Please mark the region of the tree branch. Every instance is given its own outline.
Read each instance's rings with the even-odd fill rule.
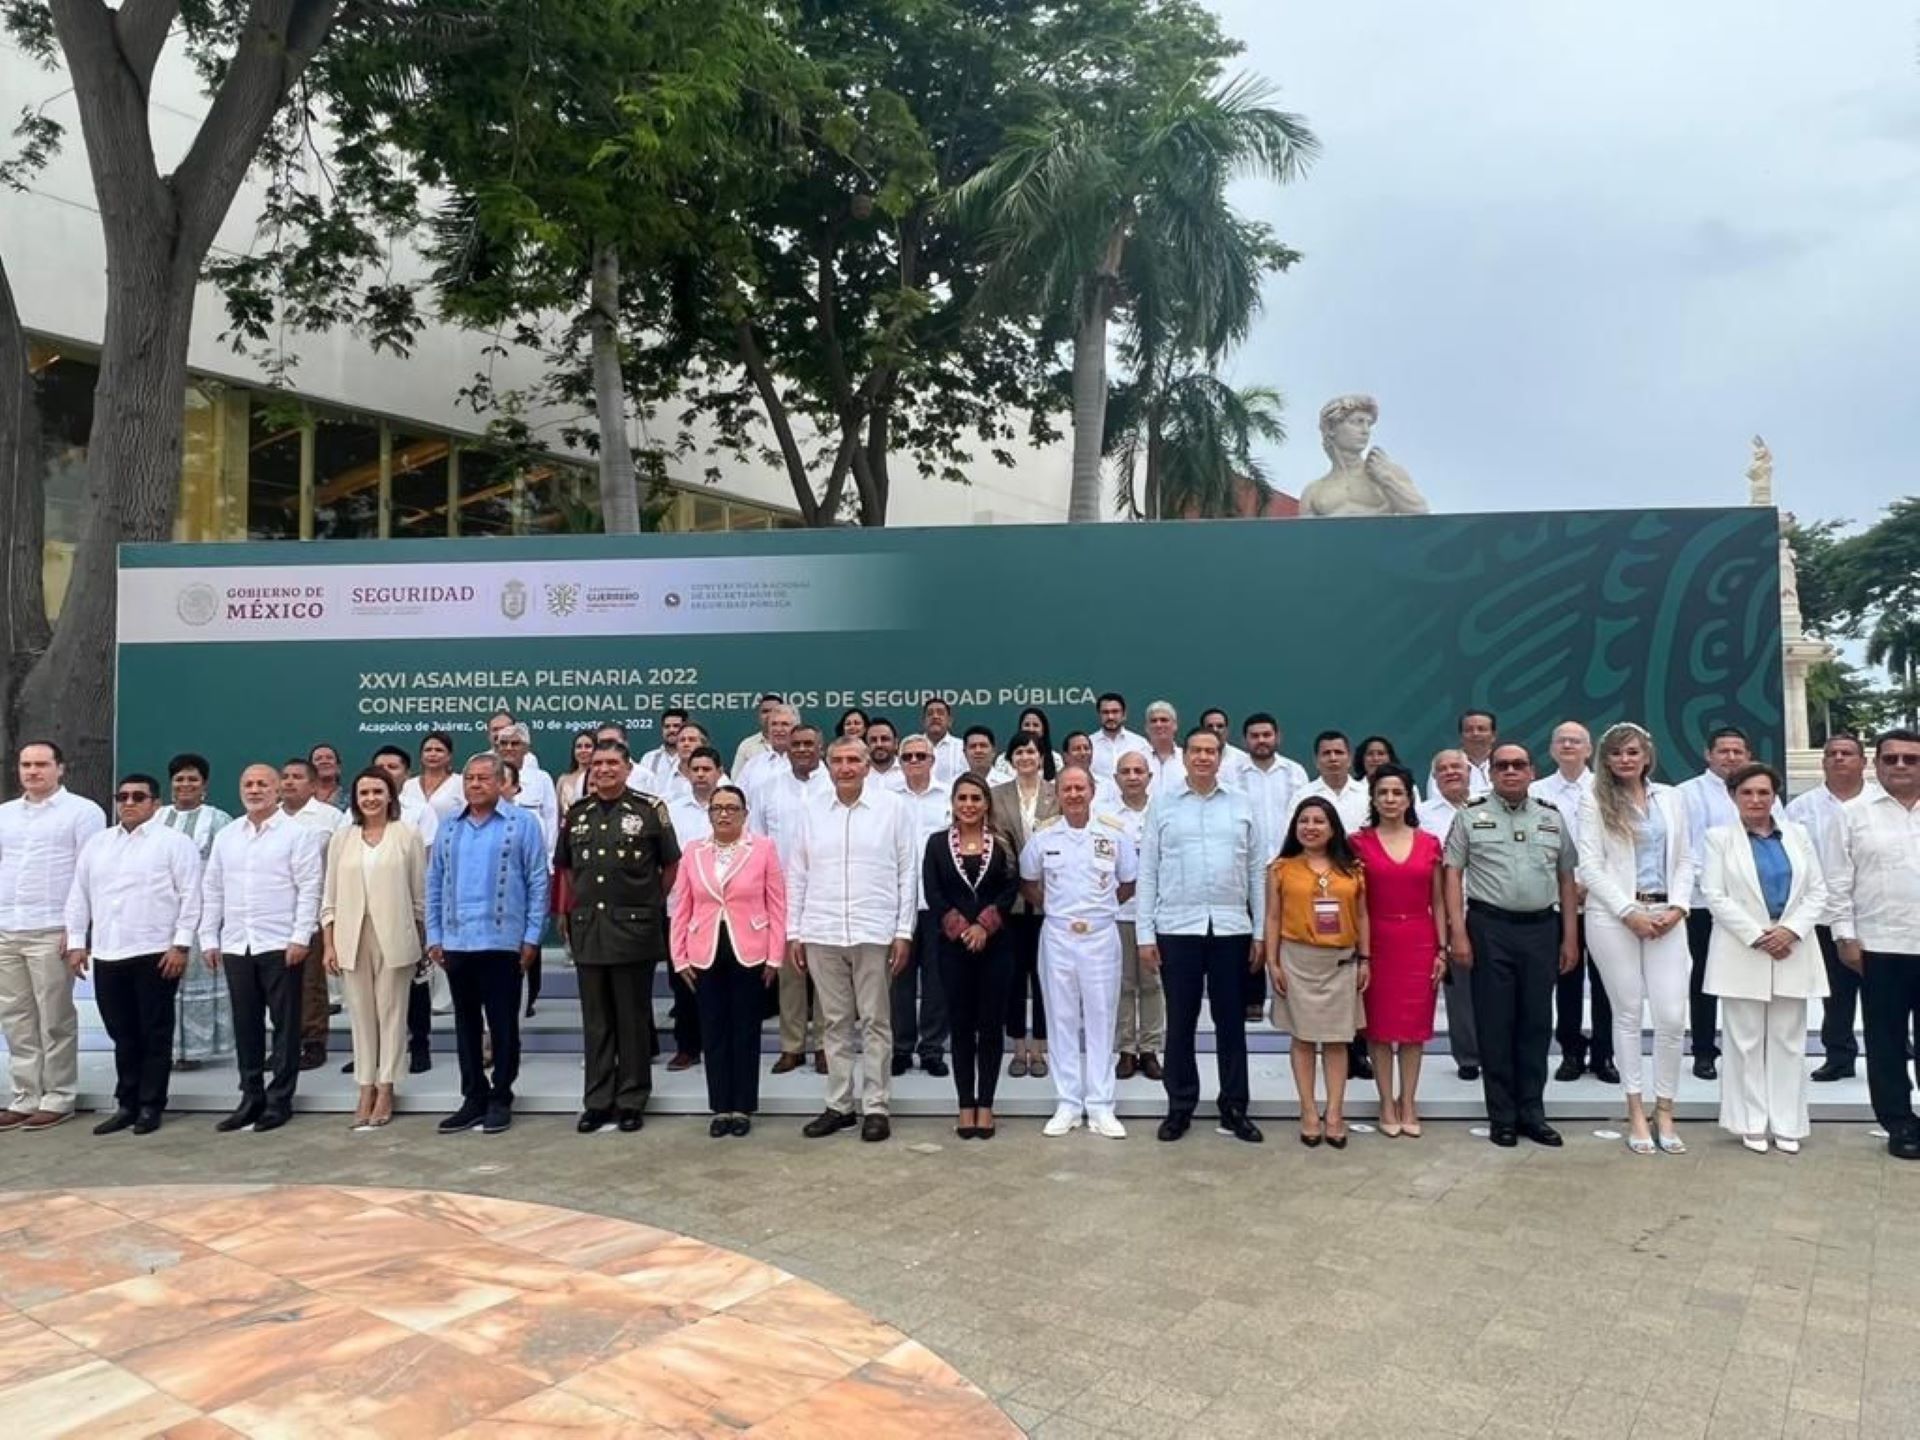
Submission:
[[[803,521],[809,528],[820,525],[821,506],[813,495],[804,460],[793,434],[790,422],[750,322],[742,319],[735,325],[735,343],[740,360],[761,400],[777,440]]]
[[[123,0],[113,23],[119,48],[127,66],[135,77],[144,95],[150,93],[152,75],[174,20],[179,12],[179,0]]]

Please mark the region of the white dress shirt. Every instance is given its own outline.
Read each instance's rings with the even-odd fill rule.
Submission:
[[[809,802],[832,793],[833,785],[825,766],[817,766],[803,782],[783,759],[780,771],[765,776],[751,798],[748,820],[750,831],[773,840],[776,852],[784,864],[791,863],[793,847],[797,840],[803,814]]]
[[[458,814],[464,805],[464,784],[460,774],[455,773],[445,780],[429,795],[424,788],[421,777],[413,775],[403,784],[400,797],[403,810],[410,804],[431,808],[438,821],[444,821]]]
[[[1448,837],[1455,817],[1465,806],[1457,806],[1437,791],[1417,806],[1417,816],[1420,827],[1437,838],[1444,844]]]
[[[1231,743],[1223,745],[1218,777],[1221,784],[1239,788],[1239,778],[1242,772],[1251,765],[1251,758],[1247,752]]]
[[[1133,846],[1137,855],[1143,842],[1150,804],[1144,804],[1137,810],[1128,806],[1116,791],[1114,804],[1111,808],[1095,811],[1097,817],[1109,821],[1123,832]],[[1115,919],[1120,922],[1132,923],[1137,921],[1138,904],[1137,891],[1118,907]]]
[[[107,818],[99,806],[58,786],[44,801],[35,802],[22,797],[0,805],[0,931],[40,931],[60,929],[79,854],[86,842],[105,828]]]
[[[906,789],[906,778],[904,768],[897,759],[892,766],[884,770],[869,766],[868,783],[877,789],[898,793]]]
[[[1293,808],[1296,812],[1301,802],[1307,798],[1316,796],[1332,803],[1348,835],[1366,824],[1370,809],[1370,799],[1366,787],[1356,779],[1349,777],[1344,787],[1336,792],[1322,779],[1316,777],[1295,793]]]
[[[1184,786],[1176,793],[1155,796],[1150,803],[1140,851],[1136,931],[1139,945],[1156,944],[1158,934],[1235,936],[1263,934],[1266,873],[1261,854],[1263,840],[1245,794],[1216,785],[1205,795]]]
[[[284,950],[291,943],[308,944],[318,926],[326,839],[316,829],[299,824],[278,809],[260,826],[244,815],[217,835],[203,874],[200,942],[203,950],[221,950],[238,956]]]
[[[757,730],[740,742],[736,748],[731,769],[735,775],[744,775],[750,762],[770,748],[765,735]]]
[[[916,907],[923,911],[926,907],[923,864],[927,839],[934,834],[943,833],[951,827],[951,791],[930,783],[925,791],[915,792],[903,783],[898,789],[885,792],[894,796],[906,809],[912,829],[916,837],[915,861]]]
[[[1787,818],[1801,825],[1810,837],[1823,874],[1827,879],[1827,908],[1821,922],[1829,925],[1839,905],[1838,887],[1832,879],[1839,869],[1844,838],[1842,832],[1845,803],[1823,784],[1791,801],[1786,808]],[[1858,798],[1882,793],[1876,781],[1867,778]]]
[[[786,861],[791,934],[801,942],[832,946],[883,945],[913,937],[917,911],[920,840],[907,807],[893,795],[863,793],[849,806],[834,791],[804,809],[798,836]]]
[[[543,771],[529,766],[521,771],[519,796],[512,803],[536,816],[540,824],[549,861],[555,852],[559,830],[559,816],[557,792],[552,778]]]
[[[1183,751],[1176,747],[1164,757],[1156,755],[1149,745],[1144,754],[1150,775],[1149,794],[1153,797],[1176,794],[1187,789]]]
[[[689,787],[685,793],[668,802],[669,815],[678,844],[683,854],[690,845],[698,840],[711,838],[712,831],[706,805],[700,802]]]
[[[400,798],[401,819],[413,827],[418,835],[423,848],[430,848],[437,832],[441,817],[434,805],[417,793],[410,798],[403,788]]]
[[[1269,862],[1276,857],[1286,835],[1295,797],[1307,784],[1305,771],[1295,763],[1276,754],[1264,769],[1249,757],[1236,778],[1235,787],[1247,796],[1261,829],[1265,861]]]
[[[748,796],[751,806],[759,788],[771,778],[792,769],[790,758],[786,753],[774,750],[769,745],[751,757],[744,766],[734,770],[735,782]]]
[[[117,824],[92,837],[82,849],[65,907],[65,924],[68,949],[88,949],[93,960],[107,962],[160,954],[172,948],[191,948],[201,914],[201,858],[194,841],[154,817],[131,831]]]
[[[1920,955],[1920,802],[1910,808],[1882,790],[1858,797],[1844,805],[1839,862],[1828,884],[1841,895],[1833,911],[1832,930],[1836,939],[1856,940],[1867,950],[1884,954]]]
[[[1578,844],[1580,825],[1580,806],[1583,799],[1592,792],[1594,777],[1590,770],[1583,769],[1575,780],[1569,780],[1556,768],[1552,773],[1534,780],[1529,787],[1530,795],[1552,805],[1567,822],[1568,835]]]
[[[933,771],[934,783],[949,787],[962,774],[968,770],[963,740],[950,732],[938,742],[931,742],[934,755]]]
[[[1093,751],[1091,763],[1092,773],[1098,778],[1112,778],[1121,756],[1128,753],[1148,754],[1152,748],[1145,737],[1123,726],[1115,735],[1109,736],[1103,728],[1096,728],[1090,736]]]
[[[647,792],[659,796],[669,777],[677,772],[679,764],[677,746],[671,749],[663,744],[652,749],[635,761],[633,767],[635,778],[640,780],[643,787],[650,782],[654,788]]]

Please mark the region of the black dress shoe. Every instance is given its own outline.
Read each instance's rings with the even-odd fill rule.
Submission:
[[[890,1072],[892,1076],[898,1077],[908,1074],[912,1067],[912,1059],[911,1055],[894,1054],[891,1060]]]
[[[751,1116],[742,1114],[733,1116],[730,1128],[731,1134],[735,1137],[745,1137],[750,1134],[752,1126]]]
[[[350,1075],[355,1073],[355,1062],[350,1059],[340,1068],[340,1073]]]
[[[1138,1061],[1132,1054],[1123,1053],[1118,1056],[1116,1063],[1115,1078],[1122,1081],[1132,1078],[1138,1070]]]
[[[1166,1142],[1178,1141],[1187,1133],[1191,1123],[1191,1116],[1184,1112],[1175,1111],[1168,1114],[1159,1125],[1156,1133],[1159,1140]]]
[[[1906,1160],[1920,1160],[1920,1127],[1910,1125],[1891,1134],[1888,1143],[1888,1152],[1891,1157]]]
[[[583,1134],[592,1134],[603,1128],[614,1120],[612,1113],[604,1110],[588,1109],[581,1114],[576,1123],[577,1132]]]
[[[1825,1083],[1854,1078],[1857,1072],[1856,1062],[1845,1062],[1829,1059],[1811,1072],[1811,1081]]]
[[[1696,1078],[1706,1081],[1714,1081],[1718,1079],[1717,1066],[1713,1057],[1704,1057],[1695,1060],[1692,1067],[1692,1073]]]
[[[1611,1086],[1617,1086],[1621,1083],[1618,1069],[1610,1058],[1592,1062],[1591,1073],[1604,1084]]]
[[[1580,1059],[1570,1056],[1564,1056],[1553,1075],[1556,1082],[1570,1082],[1579,1080],[1585,1072],[1584,1064]]]
[[[642,1129],[644,1125],[644,1115],[639,1109],[623,1109],[618,1113],[617,1128],[622,1133],[633,1133]]]
[[[864,1142],[882,1142],[890,1138],[890,1120],[885,1114],[869,1114],[862,1120],[860,1139]]]
[[[1471,1083],[1479,1081],[1481,1077],[1481,1067],[1476,1064],[1466,1064],[1458,1067],[1458,1076],[1462,1081]]]
[[[103,1136],[117,1133],[122,1130],[132,1128],[136,1121],[136,1113],[131,1109],[118,1109],[110,1117],[94,1126],[92,1133],[96,1136]]]
[[[1217,1132],[1248,1143],[1263,1143],[1264,1136],[1257,1126],[1244,1114],[1237,1112],[1222,1112],[1217,1127]]]
[[[264,1133],[282,1128],[290,1122],[291,1114],[289,1110],[269,1109],[260,1114],[253,1127],[255,1133]]]
[[[1543,1121],[1536,1124],[1519,1126],[1519,1133],[1534,1143],[1549,1148],[1561,1148],[1564,1143],[1563,1138],[1558,1131]]]
[[[300,1048],[299,1069],[305,1071],[321,1068],[326,1062],[326,1047],[324,1042],[303,1042]]]
[[[139,1113],[132,1127],[134,1135],[144,1135],[153,1133],[161,1127],[163,1120],[163,1113],[157,1109],[143,1109]]]
[[[721,1115],[713,1118],[710,1123],[709,1134],[711,1138],[725,1138],[732,1133],[732,1121],[730,1116]]]
[[[1164,1069],[1157,1055],[1153,1051],[1142,1052],[1139,1058],[1140,1073],[1148,1080],[1158,1082],[1164,1080]]]
[[[1512,1148],[1517,1146],[1518,1138],[1516,1127],[1508,1125],[1493,1125],[1490,1130],[1490,1138],[1492,1143],[1503,1148]]]
[[[859,1117],[852,1112],[841,1112],[829,1108],[803,1126],[803,1135],[807,1138],[823,1138],[834,1134],[841,1130],[853,1127],[859,1123]]]
[[[949,1076],[951,1072],[948,1062],[938,1053],[922,1057],[921,1066],[924,1073],[932,1077],[941,1078]]]
[[[505,1132],[512,1126],[512,1113],[509,1105],[495,1102],[487,1107],[482,1125],[483,1134],[493,1135]]]
[[[432,1069],[433,1062],[430,1050],[424,1049],[415,1049],[410,1052],[409,1065],[409,1073],[416,1074],[426,1073]]]
[[[470,1100],[464,1103],[452,1114],[442,1119],[436,1127],[439,1134],[454,1134],[469,1131],[483,1124],[487,1116],[487,1106],[482,1102]]]
[[[256,1123],[265,1110],[264,1101],[246,1101],[227,1116],[216,1123],[216,1131],[223,1133],[230,1133],[242,1130]]]

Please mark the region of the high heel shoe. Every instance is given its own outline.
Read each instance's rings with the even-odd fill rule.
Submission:
[[[376,1088],[371,1084],[360,1086],[357,1106],[353,1119],[352,1128],[360,1128],[368,1126],[371,1122],[375,1104]]]
[[[1685,1143],[1677,1134],[1657,1128],[1662,1119],[1668,1127],[1673,1125],[1673,1108],[1671,1103],[1658,1103],[1656,1107],[1656,1142],[1661,1152],[1670,1155],[1683,1155],[1688,1151]]]
[[[1315,1124],[1321,1128],[1309,1132],[1305,1125],[1306,1114],[1302,1116],[1302,1123],[1299,1133],[1300,1144],[1311,1149],[1320,1146],[1325,1138],[1324,1122],[1315,1110],[1313,1117]]]
[[[376,1087],[375,1101],[369,1123],[376,1128],[388,1126],[393,1117],[394,1094],[393,1085],[385,1084]]]
[[[1336,1135],[1329,1126],[1325,1133],[1325,1140],[1328,1146],[1337,1150],[1345,1150],[1350,1136],[1343,1126],[1342,1132]]]

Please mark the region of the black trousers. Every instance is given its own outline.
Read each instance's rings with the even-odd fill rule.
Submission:
[[[1158,935],[1167,1018],[1164,1084],[1171,1113],[1191,1115],[1201,1098],[1195,1048],[1202,998],[1206,999],[1214,1026],[1219,1082],[1218,1104],[1222,1113],[1244,1113],[1249,1099],[1245,1022],[1246,982],[1249,976],[1250,935],[1218,935],[1210,931],[1204,935]]]
[[[1030,996],[1032,1009],[1031,1037],[1044,1042],[1047,1038],[1045,1006],[1038,966],[1039,939],[1044,917],[1038,914],[1020,913],[1007,916],[1006,932],[1010,939],[1015,969],[1006,1009],[1006,1032],[1009,1038],[1025,1040],[1028,1036],[1027,1005]]]
[[[172,1053],[172,1039],[178,978],[165,978],[160,972],[161,954],[94,962],[94,994],[102,1019],[114,1046],[116,1073],[115,1101],[118,1110],[161,1112],[166,1108]]]
[[[1827,1062],[1851,1066],[1858,1064],[1859,1045],[1855,1027],[1861,992],[1861,976],[1840,961],[1834,939],[1829,926],[1817,925],[1816,934],[1831,992],[1823,1001],[1820,1039]]]
[[[1555,990],[1555,1038],[1562,1056],[1583,1064],[1590,1062],[1595,1066],[1612,1061],[1614,1055],[1612,1010],[1599,969],[1593,965],[1586,946],[1583,916],[1577,922],[1581,963],[1576,969],[1558,977]],[[1592,997],[1592,1034],[1590,1042],[1583,1031],[1583,1011],[1584,987],[1590,983]]]
[[[919,911],[907,966],[891,982],[892,1043],[894,1057],[904,1058],[917,1053],[924,1059],[941,1057],[948,1043],[949,1019],[941,965],[938,959],[942,939],[939,922],[928,910]]]
[[[1690,909],[1685,922],[1691,961],[1690,996],[1690,1026],[1691,1052],[1696,1061],[1718,1058],[1720,1051],[1717,1041],[1718,1000],[1716,996],[1703,990],[1708,950],[1713,928],[1711,913],[1703,906]]]
[[[936,962],[951,1028],[954,1079],[959,1108],[993,1107],[1004,1051],[1004,1022],[1015,977],[1016,961],[1007,933],[1003,929],[977,954],[968,952],[962,944],[938,937]]]
[[[518,951],[445,952],[445,967],[454,1007],[457,1051],[463,1098],[469,1103],[511,1105],[520,1062],[519,1004],[521,975]],[[492,1055],[491,1078],[485,1063],[485,1035],[491,1035]]]
[[[586,1048],[584,1106],[587,1110],[643,1110],[650,1096],[653,1035],[652,990],[658,959],[615,965],[576,964]]]
[[[1471,986],[1481,1059],[1484,1096],[1489,1122],[1497,1127],[1545,1123],[1544,1101],[1561,930],[1559,913],[1550,910],[1527,920],[1507,919],[1470,904],[1467,921],[1472,951]]]
[[[763,998],[770,972],[760,965],[744,966],[737,960],[727,928],[722,927],[713,964],[690,983],[700,1028],[710,1109],[716,1114],[754,1114],[758,1109],[759,1049]]]
[[[227,979],[234,1024],[235,1049],[243,1103],[263,1102],[267,1109],[279,1113],[290,1112],[299,1073],[302,1015],[303,964],[320,963],[311,956],[300,965],[288,965],[284,949],[245,955],[223,954],[222,966]],[[270,1049],[266,1029],[271,1022],[272,1038]]]
[[[696,982],[687,979],[678,971],[672,971],[669,978],[671,999],[669,1015],[676,1053],[698,1058],[703,1054],[704,1032],[701,1004],[695,992]],[[650,1044],[649,1055],[654,1050]]]
[[[407,1009],[408,1044],[410,1055],[427,1054],[431,1048],[432,1006],[431,999],[432,987],[430,983],[416,981],[409,986]]]
[[[1893,1135],[1912,1128],[1916,1122],[1912,1099],[1913,1068],[1908,1048],[1913,1039],[1916,1019],[1920,1019],[1920,955],[1869,951],[1864,954],[1860,990],[1866,1048],[1866,1069],[1871,1103],[1877,1120]]]

